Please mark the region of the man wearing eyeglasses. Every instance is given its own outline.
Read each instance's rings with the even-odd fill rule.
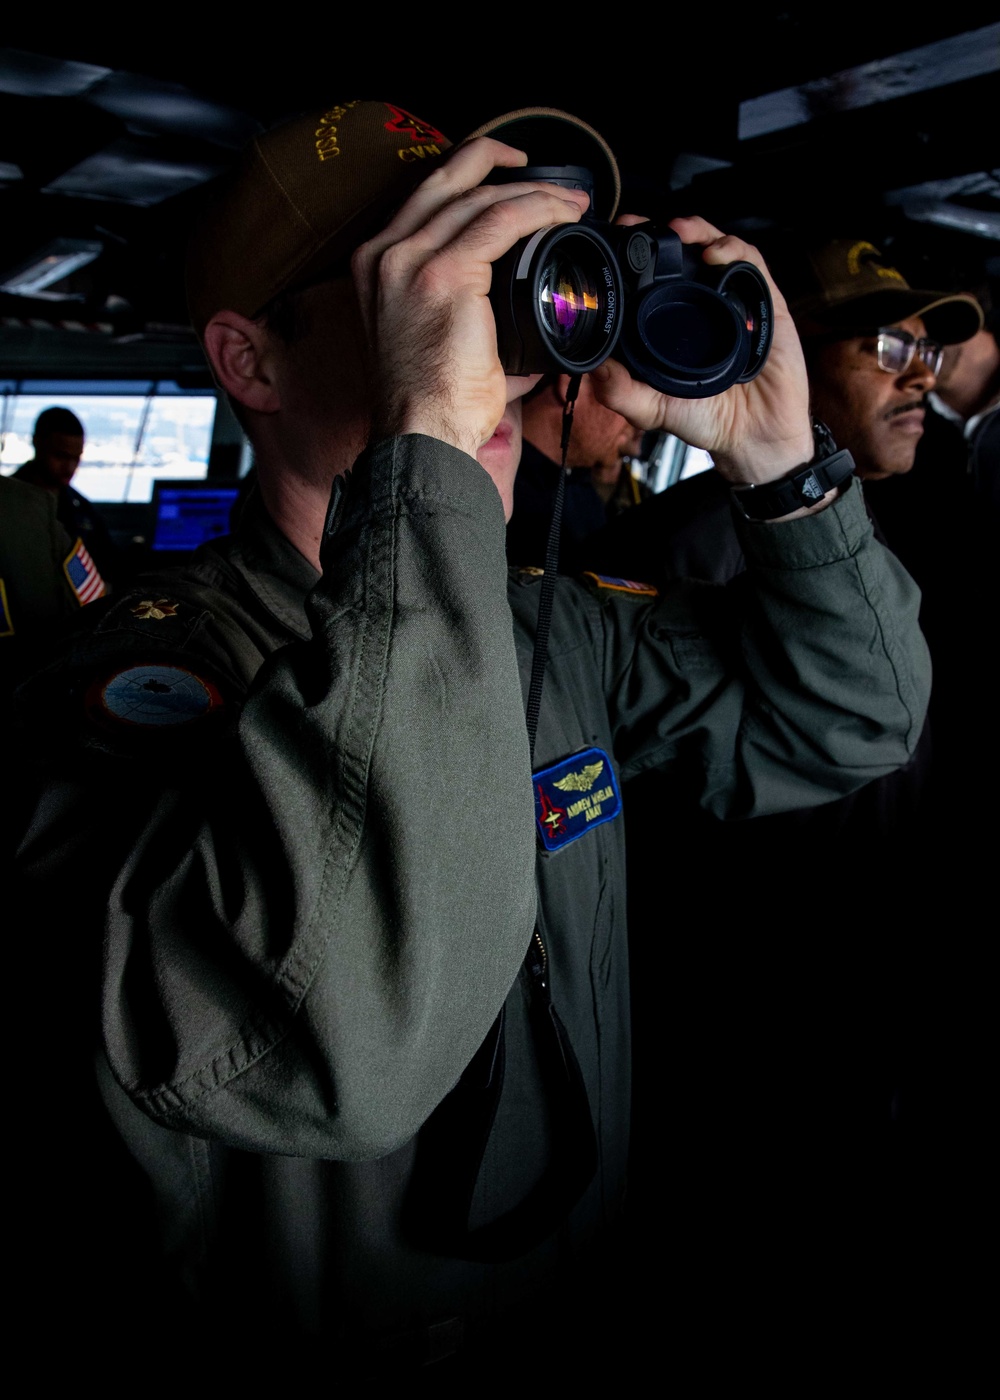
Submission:
[[[838,239],[806,254],[791,294],[790,305],[806,353],[813,413],[829,427],[838,445],[850,447],[859,477],[876,481],[910,471],[923,430],[926,395],[934,388],[945,346],[965,341],[982,326],[982,311],[973,298],[911,289],[900,272],[887,264],[872,243]]]
[[[856,470],[865,478],[879,480],[910,471],[923,429],[926,395],[934,386],[941,361],[942,345],[926,336],[924,321],[914,315],[894,326],[879,329],[877,334],[839,338],[818,347],[811,377],[813,410],[826,424],[837,423],[834,436],[843,441],[847,435],[855,442]]]

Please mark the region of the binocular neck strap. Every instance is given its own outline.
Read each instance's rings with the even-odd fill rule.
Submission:
[[[559,558],[559,549],[567,470],[566,465],[575,405],[581,382],[581,375],[572,375],[569,381],[564,402],[561,439],[561,460],[553,512],[547,541],[526,713],[526,719],[532,768],[546,663],[552,610]]]

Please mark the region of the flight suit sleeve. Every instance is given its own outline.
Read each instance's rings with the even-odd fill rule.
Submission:
[[[136,1104],[159,1123],[256,1151],[345,1159],[377,1157],[406,1142],[455,1083],[494,1021],[523,959],[534,923],[534,841],[529,759],[506,587],[503,510],[495,487],[478,463],[444,444],[414,435],[382,443],[360,460],[328,519],[323,577],[309,600],[313,640],[285,647],[264,663],[236,720],[189,759],[181,748],[164,764],[149,750],[117,753],[105,737],[78,752],[71,775],[48,783],[22,851],[26,866],[51,875],[86,820],[103,828],[93,847],[92,899],[104,909],[103,1039],[114,1076]]]
[[[30,637],[46,631],[77,613],[82,601],[74,590],[66,567],[74,560],[74,545],[57,518],[54,498],[46,491],[9,478],[0,479],[0,637]]]
[[[897,559],[875,540],[856,481],[837,500],[817,515],[775,525],[736,520],[748,571],[727,585],[685,583],[669,586],[653,606],[640,607],[628,600],[611,602],[602,609],[605,681],[622,777],[681,762],[699,790],[702,805],[719,817],[748,817],[828,802],[906,763],[919,739],[929,696],[930,662],[918,625],[919,591]]]

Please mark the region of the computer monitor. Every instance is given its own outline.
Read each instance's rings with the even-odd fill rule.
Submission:
[[[204,543],[229,533],[231,512],[240,492],[239,483],[206,479],[201,481],[156,481],[153,486],[153,504],[154,520],[152,550],[175,553],[192,551]]]

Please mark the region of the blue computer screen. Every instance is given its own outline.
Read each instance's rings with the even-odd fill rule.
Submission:
[[[238,485],[215,486],[207,483],[175,484],[156,483],[154,487],[155,521],[152,546],[155,551],[189,551],[212,539],[229,533],[230,514],[239,493]]]

